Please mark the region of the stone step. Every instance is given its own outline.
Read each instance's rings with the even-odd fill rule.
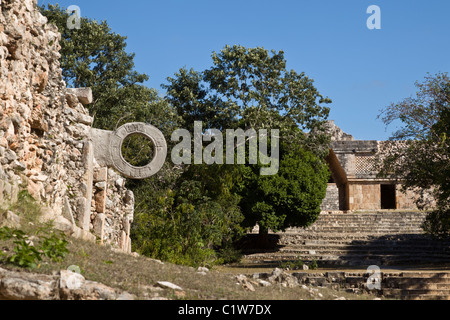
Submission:
[[[249,253],[246,257],[249,263],[279,266],[283,262],[293,262],[301,260],[308,265],[314,260],[320,267],[333,267],[340,268],[353,267],[366,269],[369,265],[375,265],[383,267],[394,266],[446,266],[450,266],[450,241],[437,241],[424,234],[421,226],[425,219],[427,213],[393,212],[366,213],[321,214],[318,221],[307,229],[297,228],[290,228],[283,232],[277,233],[278,239],[278,247],[268,252],[263,253],[259,252]],[[387,274],[383,279],[383,293],[388,297],[404,299],[448,299],[450,295],[450,273],[438,273],[407,272],[398,274]],[[361,274],[357,276],[347,275],[345,281],[346,288],[363,288],[368,276]],[[339,286],[343,283],[329,283],[322,277],[309,276],[316,286],[322,284]]]
[[[333,256],[346,257],[352,255],[364,255],[368,256],[373,255],[378,255],[382,256],[391,255],[402,255],[429,256],[433,256],[437,255],[443,258],[448,257],[446,258],[450,259],[450,255],[438,250],[434,251],[425,251],[410,249],[387,250],[383,248],[377,249],[356,249],[346,250],[330,249],[298,250],[294,249],[280,250],[280,253],[287,254],[291,254],[299,256]]]
[[[405,279],[418,278],[450,278],[450,272],[414,272],[408,271],[410,272],[405,272],[401,274],[401,277]]]
[[[361,226],[351,226],[353,227],[347,226],[349,227],[326,227],[310,229],[306,230],[302,232],[291,232],[294,234],[300,234],[298,235],[304,234],[321,232],[344,233],[357,233],[380,234],[390,234],[407,233],[411,233],[420,234],[423,232],[420,228],[410,227],[397,228],[393,227],[386,227],[384,228],[371,226],[367,227]]]
[[[393,266],[429,265],[450,265],[450,259],[448,258],[438,256],[412,257],[410,255],[398,256],[371,256],[365,255],[343,256],[302,256],[290,255],[264,256],[261,255],[257,256],[247,256],[247,261],[253,261],[256,263],[261,263],[273,265],[279,265],[284,262],[290,262],[300,260],[307,264],[309,264],[314,261],[321,267],[343,267],[347,266],[356,267],[361,267],[366,268],[371,265],[384,266],[384,267]]]
[[[409,283],[411,284],[404,284],[399,286],[398,288],[401,289],[410,291],[413,290],[450,290],[450,283],[423,283],[419,284],[413,283]]]
[[[388,296],[396,296],[394,297],[403,296],[412,296],[427,295],[436,297],[438,296],[442,297],[446,297],[450,296],[450,289],[432,290],[425,290],[423,289],[415,290],[393,289],[383,289],[383,295]]]
[[[411,237],[408,238],[399,236],[390,235],[388,238],[384,236],[380,237],[364,236],[359,236],[356,234],[348,236],[344,235],[335,236],[331,234],[327,234],[326,236],[322,236],[319,234],[314,235],[310,235],[303,237],[299,236],[293,237],[281,237],[277,243],[282,246],[293,245],[312,245],[317,244],[330,245],[334,244],[349,245],[365,245],[367,244],[392,246],[399,245],[421,246],[425,245],[446,247],[444,246],[450,247],[450,241],[434,241],[428,238],[420,237],[415,238]]]
[[[399,232],[376,232],[372,230],[371,232],[365,231],[361,231],[345,233],[341,232],[322,232],[314,231],[292,232],[286,232],[276,234],[282,238],[291,237],[299,237],[318,236],[327,238],[328,237],[336,237],[340,238],[347,237],[369,237],[392,236],[392,237],[399,236],[408,236],[412,238],[416,237],[417,238],[421,237],[426,238],[431,238],[424,234],[423,231],[411,232],[412,231],[404,232],[405,231]]]
[[[382,243],[370,243],[356,244],[352,243],[348,244],[333,243],[323,244],[315,244],[307,243],[303,245],[287,245],[279,249],[279,251],[284,252],[307,251],[316,250],[314,251],[327,250],[354,251],[355,250],[376,250],[397,251],[401,250],[415,252],[419,251],[432,252],[444,252],[450,254],[450,248],[446,245],[442,244],[438,244],[434,245],[429,243],[415,243],[413,248],[410,243],[396,243],[392,244]]]
[[[289,260],[306,259],[327,260],[335,260],[339,259],[346,260],[358,260],[362,261],[373,260],[385,261],[400,260],[416,261],[427,260],[440,260],[443,262],[450,262],[450,256],[447,255],[437,254],[412,255],[407,253],[403,254],[382,254],[362,253],[358,253],[342,255],[325,254],[321,255],[315,254],[305,254],[289,253],[279,252],[281,253],[267,254],[252,254],[246,255],[246,258],[254,260],[257,259],[266,259],[270,258],[272,260],[276,259],[281,260]]]
[[[438,295],[420,294],[408,294],[410,295],[401,296],[400,298],[403,300],[450,300],[450,295],[447,296],[443,295]]]

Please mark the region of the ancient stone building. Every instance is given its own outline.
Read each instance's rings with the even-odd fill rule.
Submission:
[[[329,121],[327,126],[332,137],[331,149],[327,160],[332,176],[328,185],[326,197],[323,202],[322,207],[322,211],[340,211],[387,210],[417,210],[415,202],[417,194],[411,191],[404,193],[401,190],[401,182],[394,179],[385,179],[377,176],[378,172],[376,168],[377,161],[382,157],[386,144],[392,142],[380,141],[368,141],[356,140],[350,135],[343,132],[340,128],[335,125],[334,121]]]
[[[20,192],[27,191],[45,207],[43,219],[52,220],[57,227],[75,236],[104,243],[109,243],[125,251],[130,251],[130,225],[133,218],[134,198],[132,192],[124,188],[125,180],[111,168],[99,165],[95,158],[91,130],[92,120],[84,106],[92,103],[92,93],[89,88],[73,89],[66,89],[58,59],[60,58],[59,47],[60,34],[55,26],[47,23],[47,19],[38,12],[36,0],[0,0],[0,207],[6,208],[8,204],[17,200]]]

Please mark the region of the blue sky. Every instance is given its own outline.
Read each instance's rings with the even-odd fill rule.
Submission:
[[[136,71],[150,75],[148,86],[156,88],[163,94],[162,84],[183,66],[201,71],[212,66],[211,55],[213,51],[219,51],[226,45],[239,45],[284,51],[288,68],[305,73],[314,80],[319,92],[332,99],[330,119],[335,120],[337,125],[357,139],[386,140],[395,127],[386,128],[377,117],[382,108],[415,94],[414,82],[423,80],[427,73],[448,72],[450,68],[450,1],[444,0],[278,0],[230,0],[226,1],[204,0],[167,0],[163,1],[143,0],[120,1],[116,0],[38,0],[39,4],[59,4],[65,8],[71,5],[79,5],[82,16],[100,20],[106,20],[114,32],[128,37],[127,51],[135,53]],[[378,5],[381,10],[381,30],[369,30],[365,24],[370,15],[365,12],[370,5]]]

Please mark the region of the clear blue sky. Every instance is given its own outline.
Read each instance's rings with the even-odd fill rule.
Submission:
[[[414,81],[422,81],[427,73],[448,72],[450,68],[450,1],[446,0],[281,0],[277,1],[255,0],[167,0],[163,1],[143,0],[38,0],[39,4],[58,3],[65,8],[71,5],[79,5],[83,16],[108,22],[114,32],[128,37],[128,51],[135,53],[136,71],[150,75],[147,85],[164,93],[160,85],[181,68],[185,66],[200,71],[211,67],[211,52],[221,50],[226,44],[284,50],[288,68],[305,73],[314,80],[319,91],[333,100],[330,117],[346,132],[358,139],[384,140],[388,138],[394,127],[387,129],[377,117],[380,110],[392,102],[397,102],[415,93]],[[378,5],[381,9],[381,30],[369,30],[365,24],[369,16],[366,11],[370,5]]]

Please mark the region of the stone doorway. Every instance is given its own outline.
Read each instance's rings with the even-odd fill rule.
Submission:
[[[397,208],[396,197],[396,185],[394,184],[382,184],[381,187],[381,209],[387,209],[385,210],[391,209],[395,209]]]

